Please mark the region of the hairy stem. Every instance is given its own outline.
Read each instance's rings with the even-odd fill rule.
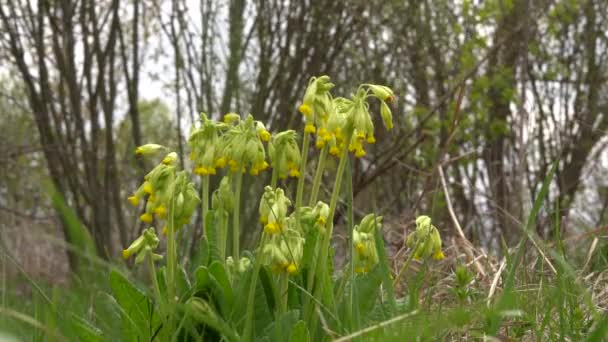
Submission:
[[[313,185],[309,202],[309,206],[314,206],[316,203],[320,187],[323,174],[328,150],[328,146],[326,144],[321,150],[313,182]]]
[[[235,262],[238,262],[239,258],[240,229],[240,221],[239,223],[240,215],[240,199],[242,183],[243,173],[239,170],[232,175],[235,179],[235,201],[233,213],[233,249],[232,254]]]

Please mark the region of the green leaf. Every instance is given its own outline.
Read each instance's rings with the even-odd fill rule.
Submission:
[[[264,331],[264,335],[270,337],[271,341],[279,342],[288,341],[290,340],[292,330],[298,321],[299,315],[299,310],[292,310],[287,312],[281,316],[275,321],[269,324]]]
[[[240,338],[235,330],[227,324],[207,302],[197,297],[191,297],[186,304],[186,307],[189,314],[195,319],[207,325],[218,332],[225,338],[230,341],[240,341]]]
[[[374,231],[377,253],[378,253],[379,261],[378,267],[380,271],[383,278],[383,286],[386,291],[388,296],[388,300],[391,307],[393,313],[395,313],[397,309],[396,302],[392,280],[390,276],[391,270],[388,258],[384,244],[384,239],[381,232],[381,229],[374,229]]]
[[[290,340],[292,342],[309,342],[310,340],[309,332],[305,321],[299,320],[293,327]]]
[[[209,210],[206,215],[205,220],[206,233],[208,248],[209,258],[209,262],[217,261],[224,262],[220,257],[220,252],[218,236],[219,234],[218,230],[219,226],[217,223],[218,221],[214,210]]]
[[[79,339],[83,341],[91,341],[91,342],[104,340],[101,330],[96,327],[86,320],[72,313],[70,319],[71,326],[72,330]]]
[[[220,298],[218,298],[220,303],[221,311],[224,317],[228,317],[232,310],[234,303],[234,297],[233,290],[231,286],[229,278],[225,268],[223,264],[217,261],[213,261],[209,268],[209,272],[211,276],[212,286],[212,290],[219,295]]]
[[[126,278],[116,270],[110,271],[110,286],[115,299],[122,309],[123,323],[123,327],[125,335],[125,340],[142,339],[147,341],[150,337],[149,332],[152,325],[150,319],[153,315],[154,309],[149,298]]]
[[[204,289],[205,288],[209,286],[210,282],[210,277],[209,270],[204,266],[199,266],[195,271],[194,276],[195,274],[195,285],[198,290]]]
[[[190,289],[191,286],[189,281],[188,276],[184,268],[183,267],[179,267],[176,275],[177,277],[177,287],[178,293],[181,297],[182,296],[187,293]]]

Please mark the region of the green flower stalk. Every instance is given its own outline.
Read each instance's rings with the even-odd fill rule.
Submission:
[[[227,227],[228,223],[228,219],[230,214],[234,208],[234,195],[231,188],[230,177],[223,177],[218,188],[214,193],[212,197],[212,206],[215,212],[219,228],[217,236],[217,246],[218,244],[221,259],[226,258]]]
[[[233,235],[232,254],[235,259],[239,259],[240,229],[240,199],[242,183],[242,174],[248,170],[251,175],[258,175],[260,171],[267,169],[269,165],[265,159],[265,150],[263,145],[263,141],[268,140],[270,134],[260,122],[254,120],[250,114],[245,120],[241,120],[237,114],[230,113],[225,116],[224,121],[233,125],[223,136],[223,149],[222,153],[225,157],[232,173],[232,181],[235,187],[234,195],[235,203],[233,214]]]

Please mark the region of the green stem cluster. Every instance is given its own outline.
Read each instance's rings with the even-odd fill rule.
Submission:
[[[300,209],[302,206],[303,188],[304,188],[307,159],[310,141],[310,133],[304,133],[301,162],[300,165],[300,175],[298,181],[297,187],[295,208],[296,226],[300,228]]]
[[[309,202],[309,206],[314,206],[317,199],[320,187],[325,166],[325,163],[328,151],[328,147],[327,145],[322,148],[320,153],[318,162],[317,167],[313,181],[313,185]]]
[[[202,225],[201,229],[202,235],[200,236],[206,236],[206,229],[209,227],[206,227],[206,218],[209,207],[209,188],[210,176],[207,175],[202,177],[202,202],[201,200],[202,205],[201,209],[202,215]]]

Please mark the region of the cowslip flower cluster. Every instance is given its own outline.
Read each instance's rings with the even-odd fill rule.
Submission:
[[[226,164],[225,158],[223,157],[221,147],[220,132],[228,127],[227,124],[208,119],[205,113],[201,113],[200,118],[200,126],[192,130],[188,142],[191,149],[190,159],[195,162],[194,173],[201,176],[215,175],[218,168],[223,168]]]
[[[237,114],[230,113],[225,116],[224,121],[232,126],[228,130],[223,136],[222,145],[223,147],[222,154],[230,168],[231,172],[245,172],[248,170],[251,175],[257,175],[262,171],[266,170],[269,166],[265,159],[265,150],[262,142],[270,140],[270,134],[261,122],[254,120],[250,114],[245,120],[241,120]]]
[[[306,234],[309,229],[314,229],[318,230],[321,234],[325,234],[325,228],[329,214],[329,205],[322,201],[318,201],[314,207],[304,207],[300,208],[302,228]]]
[[[200,200],[192,183],[184,171],[177,172],[178,154],[171,152],[164,157],[160,163],[144,176],[144,181],[131,197],[127,198],[133,206],[138,206],[141,200],[146,198],[145,212],[139,217],[141,221],[150,224],[156,219],[165,220],[167,225],[162,229],[165,235],[168,231],[168,225],[176,231],[182,226],[189,222]],[[149,242],[153,240],[149,237],[154,228],[149,228],[147,241],[143,236],[134,241],[132,245],[123,252],[123,257],[127,258],[140,249],[144,240]],[[149,144],[137,148],[136,153],[148,156],[154,155],[151,151],[159,151],[165,148],[158,145]]]
[[[145,208],[145,212],[140,216],[141,221],[148,223],[152,223],[154,219],[154,215],[159,219],[165,219],[168,211],[168,204],[171,197],[171,189],[176,176],[176,171],[177,155],[174,151],[166,155],[161,162],[155,167],[144,177],[144,181],[133,195],[128,198],[129,202],[134,206],[138,206],[141,199],[148,196]]]
[[[132,242],[130,246],[122,251],[122,255],[124,259],[128,259],[131,255],[136,255],[135,262],[137,264],[142,263],[146,256],[151,257],[153,261],[162,259],[162,256],[154,253],[153,251],[157,248],[159,244],[159,240],[153,227],[149,228],[144,230],[140,236],[136,240]]]
[[[279,188],[275,189],[269,186],[266,186],[259,206],[260,221],[264,226],[264,232],[271,235],[282,232],[287,225],[287,214],[288,208],[291,204],[291,202],[285,195],[283,190]]]
[[[355,94],[349,99],[340,97],[332,98],[329,91],[333,86],[326,75],[316,79],[312,79],[304,98],[304,102],[300,107],[300,111],[304,114],[306,123],[305,132],[317,133],[315,146],[320,149],[329,146],[329,154],[339,156],[341,151],[347,147],[356,157],[360,158],[366,155],[364,144],[374,144],[376,140],[374,133],[374,127],[369,107],[368,98],[374,97],[380,100],[380,113],[385,126],[388,130],[393,129],[392,114],[388,104],[394,100],[394,94],[392,90],[385,86],[370,84],[364,84],[360,86]],[[324,92],[318,93],[319,87]],[[317,129],[313,124],[317,125]]]
[[[261,199],[259,208],[260,216],[260,221],[264,226],[264,232],[267,236],[264,240],[264,244],[261,249],[261,256],[264,264],[270,266],[273,271],[277,273],[284,272],[291,275],[298,272],[303,254],[304,242],[303,233],[296,224],[293,212],[289,217],[287,212],[291,202],[285,195],[283,190],[279,188],[275,189],[267,186]]]
[[[353,246],[354,250],[353,259],[354,271],[357,273],[365,273],[370,271],[379,261],[379,259],[376,247],[375,235],[375,231],[382,228],[382,217],[374,214],[368,214],[362,219],[360,224],[355,226],[353,230]]]
[[[418,217],[416,220],[416,230],[409,235],[406,241],[406,245],[410,248],[414,248],[414,258],[418,260],[422,258],[427,258],[432,255],[434,259],[441,260],[445,257],[442,251],[442,241],[438,230],[431,222],[431,218],[423,215]]]
[[[288,176],[296,178],[300,176],[299,171],[301,160],[301,155],[297,140],[297,133],[292,130],[287,130],[274,135],[270,140],[268,146],[269,158],[273,169],[275,169],[279,177],[283,179]]]

